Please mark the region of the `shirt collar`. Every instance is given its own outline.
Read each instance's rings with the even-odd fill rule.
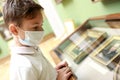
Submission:
[[[34,54],[35,52],[36,49],[37,51],[38,47],[11,47],[11,52],[15,54]]]

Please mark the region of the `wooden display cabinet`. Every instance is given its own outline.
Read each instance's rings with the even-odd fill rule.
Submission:
[[[108,39],[113,36],[117,36],[116,35],[120,37],[120,13],[116,13],[118,14],[113,14],[101,16],[90,18],[87,20],[81,25],[71,34],[65,39],[56,47],[51,51],[51,55],[56,64],[57,64],[62,60],[67,59],[68,56],[69,58],[70,59],[77,64],[81,64],[82,60],[83,62],[86,57],[92,57],[88,55],[92,55],[95,50],[99,47],[102,46],[103,43],[106,44],[108,43],[105,43],[107,39]],[[115,66],[113,67],[112,68],[112,69],[115,68],[115,67],[118,63],[120,59],[119,55],[120,53],[120,51],[119,50],[117,54],[114,58],[110,59],[109,64],[108,63],[104,66],[108,66],[111,68],[111,66],[109,66],[112,63],[114,63]],[[86,35],[84,34],[87,34],[88,38],[87,37],[85,38]],[[93,37],[90,37],[91,35]],[[88,36],[89,34],[90,36]],[[96,59],[95,61],[97,61]],[[99,61],[98,62],[99,64]]]

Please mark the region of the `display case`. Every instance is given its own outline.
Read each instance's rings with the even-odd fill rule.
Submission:
[[[95,30],[89,29],[84,32],[82,33],[81,34],[80,30],[76,31],[75,33],[68,37],[66,41],[65,41],[54,50],[59,53],[64,53],[71,57],[76,63],[78,63],[84,59],[87,55],[89,55],[90,52],[100,44],[100,43],[106,39],[107,35],[107,34],[106,32]]]
[[[114,66],[119,62],[120,58],[119,59],[120,49],[119,50],[120,46],[119,40],[120,38],[120,15],[118,12],[117,14],[113,14],[102,16],[94,17],[87,20],[81,25],[71,34],[64,40],[55,48],[53,50],[54,52],[60,60],[63,60],[67,58],[65,57],[69,57],[72,60],[77,64],[79,64],[88,56],[90,57],[97,62],[106,66],[107,66],[114,68],[113,65],[111,66],[111,63],[114,63]],[[117,43],[114,45],[117,45],[117,52],[116,54],[112,55],[112,54],[107,54],[105,51],[104,55],[107,55],[105,56],[113,55],[109,59],[104,59],[106,58],[101,57],[101,53],[103,57],[103,54],[101,52],[104,49],[109,47],[106,46],[114,47],[113,43]]]

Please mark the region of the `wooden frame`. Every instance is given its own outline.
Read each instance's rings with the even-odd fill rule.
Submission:
[[[105,65],[109,65],[116,57],[118,57],[119,54],[120,56],[120,36],[114,36],[109,38],[100,46],[92,53],[91,54],[90,56],[95,60]]]

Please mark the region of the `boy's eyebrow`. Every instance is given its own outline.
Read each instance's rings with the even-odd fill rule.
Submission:
[[[42,23],[35,23],[32,25],[38,25],[42,26],[44,24]]]
[[[43,22],[43,21],[40,23],[36,22],[32,24],[41,24],[42,26]]]

